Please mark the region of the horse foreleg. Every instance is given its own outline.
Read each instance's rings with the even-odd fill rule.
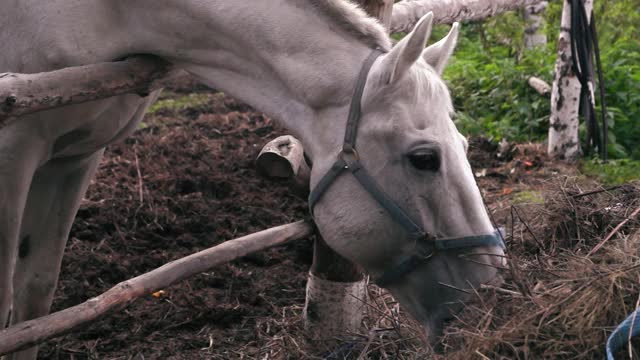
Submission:
[[[48,314],[55,290],[65,246],[72,223],[87,188],[101,158],[102,150],[83,160],[65,161],[53,161],[40,168],[34,175],[24,213],[20,236],[20,242],[14,278],[14,303],[12,323],[18,323]],[[32,360],[37,356],[37,348],[35,347],[15,354],[9,359]]]
[[[21,125],[11,125],[0,130],[0,328],[4,328],[8,324],[12,305],[13,287],[13,277],[16,260],[18,253],[18,237],[23,213],[32,177],[44,155],[46,144],[31,134],[25,129],[21,129]]]

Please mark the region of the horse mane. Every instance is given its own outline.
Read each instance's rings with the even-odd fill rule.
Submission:
[[[369,16],[357,5],[348,0],[309,0],[312,6],[320,10],[327,17],[335,21],[347,32],[353,35],[371,46],[387,51],[391,48],[391,42],[384,28],[376,19]]]

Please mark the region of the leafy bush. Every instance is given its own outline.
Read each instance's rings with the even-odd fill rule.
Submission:
[[[609,184],[620,184],[635,180],[640,180],[640,161],[636,160],[624,159],[611,160],[605,163],[597,159],[590,159],[583,162],[581,169],[581,171],[585,174],[597,177],[604,183]]]
[[[536,93],[527,83],[528,76],[536,76],[552,83],[562,6],[562,2],[551,2],[545,14],[547,24],[545,30],[548,40],[546,48],[532,50],[524,49],[523,40],[524,21],[519,13],[508,13],[489,19],[485,23],[464,24],[457,50],[451,63],[443,75],[449,84],[457,112],[456,124],[463,133],[488,135],[496,139],[507,138],[514,141],[543,140],[547,137],[550,101]],[[596,2],[595,14],[600,40],[601,56],[605,80],[605,89],[609,123],[610,155],[615,158],[630,157],[640,160],[640,149],[636,145],[640,139],[640,36],[640,12],[636,11],[635,0],[619,0],[615,2]],[[445,29],[437,29],[442,36]]]

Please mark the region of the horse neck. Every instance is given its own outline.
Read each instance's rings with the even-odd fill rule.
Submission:
[[[359,70],[371,47],[348,33],[326,16],[317,13],[317,9],[303,1],[279,1],[275,6],[273,1],[206,1],[164,0],[161,7],[155,0],[139,0],[126,3],[132,35],[141,35],[137,47],[142,52],[157,54],[170,60],[194,75],[207,84],[225,92],[274,117],[301,139],[311,149],[328,146],[317,144],[324,135],[316,133],[333,131],[332,138],[340,139],[339,131],[331,129],[331,125],[344,126],[342,121],[317,127],[318,119],[335,112],[342,113],[348,105]]]

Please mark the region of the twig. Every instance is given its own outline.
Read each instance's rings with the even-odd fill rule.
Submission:
[[[453,285],[445,283],[439,281],[438,284],[445,287],[458,291],[462,292],[466,294],[473,294],[469,291],[461,288],[459,288]]]
[[[140,205],[138,206],[142,206],[144,202],[143,193],[143,182],[140,168],[139,164],[139,160],[137,154],[137,147],[138,146],[134,147],[134,155],[136,168],[138,184],[139,200]]]
[[[527,230],[532,236],[537,244],[538,244],[539,248],[544,249],[544,244],[539,240],[526,221],[523,220],[516,206],[512,204],[511,208],[518,218],[524,225]]]
[[[574,198],[578,198],[582,197],[596,194],[613,190],[617,189],[622,187],[622,185],[618,185],[610,187],[586,192],[584,192],[570,196]]]
[[[590,251],[587,255],[588,258],[590,256],[597,251],[619,231],[628,221],[632,219],[640,213],[640,207],[639,207],[634,211],[633,211],[631,215],[618,224],[607,236]]]
[[[509,268],[507,267],[491,264],[469,258],[463,254],[462,254],[458,257],[466,261],[477,264],[494,268],[501,270],[509,270]]]
[[[484,360],[490,360],[490,358],[483,354],[477,349],[476,348],[475,353],[479,356]]]
[[[508,295],[510,295],[514,297],[522,298],[526,297],[521,293],[516,291],[506,289],[492,285],[485,284],[481,284],[480,289],[487,290],[494,290],[494,291]]]

